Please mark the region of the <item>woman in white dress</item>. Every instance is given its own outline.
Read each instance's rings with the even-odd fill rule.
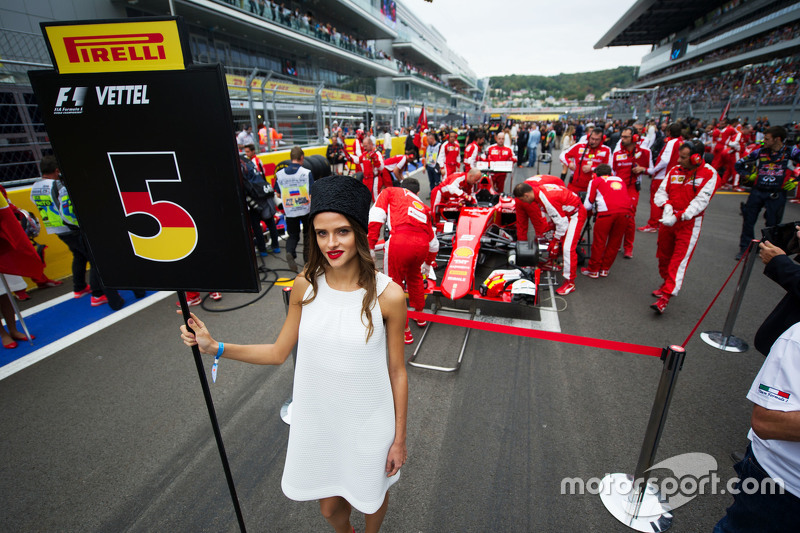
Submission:
[[[353,506],[365,514],[366,532],[378,532],[388,507],[388,488],[397,480],[400,467],[406,462],[407,375],[405,369],[403,332],[406,318],[406,302],[403,290],[388,277],[376,272],[367,241],[368,212],[372,194],[361,182],[345,176],[334,176],[315,181],[311,189],[309,260],[302,274],[295,278],[288,315],[274,345],[237,345],[215,341],[194,313],[188,323],[194,334],[183,325],[181,338],[187,346],[198,345],[201,352],[255,364],[282,364],[294,345],[298,346],[293,395],[292,416],[282,487],[288,497],[297,501],[319,500],[321,512],[337,533],[353,533],[350,517]]]

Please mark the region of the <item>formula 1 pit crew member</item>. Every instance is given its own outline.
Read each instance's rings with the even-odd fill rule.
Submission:
[[[633,215],[628,219],[629,225],[625,232],[623,248],[624,258],[629,259],[633,257],[633,247],[636,227],[635,222],[635,215],[638,204],[641,186],[642,174],[653,175],[651,152],[646,148],[642,148],[639,144],[641,140],[635,127],[626,127],[621,130],[619,147],[612,155],[612,173],[622,179],[631,198],[633,210]]]
[[[303,166],[304,152],[299,146],[294,146],[290,152],[291,164],[276,173],[277,191],[283,203],[286,227],[288,236],[286,243],[286,257],[288,268],[295,272],[299,271],[296,261],[296,248],[300,238],[300,229],[302,223],[304,234],[304,260],[306,258],[308,219],[310,204],[310,188],[314,181],[311,172]]]
[[[384,187],[392,185],[391,181],[387,184],[383,181],[382,172],[384,168],[384,162],[383,157],[380,151],[375,150],[374,144],[371,138],[367,137],[362,142],[364,152],[359,160],[360,169],[363,174],[362,181],[370,190],[373,196],[373,202]]]
[[[435,225],[438,220],[438,206],[454,199],[464,200],[466,201],[471,200],[475,185],[482,176],[480,170],[473,168],[467,173],[456,173],[450,176],[437,186],[431,192],[431,207],[433,214],[433,224]]]
[[[735,165],[741,157],[741,152],[744,147],[744,128],[736,126],[726,142],[724,172],[720,177],[720,189],[732,189],[738,192],[744,192],[743,188],[739,187],[739,175],[735,170]]]
[[[509,161],[516,162],[517,159],[510,147],[504,145],[505,141],[505,132],[498,132],[496,135],[496,144],[491,145],[487,151],[486,158],[488,162],[501,161]],[[506,172],[492,172],[492,182],[495,189],[498,194],[503,194],[506,177]]]
[[[384,271],[401,287],[405,286],[409,296],[409,305],[417,311],[423,311],[424,303],[423,268],[428,274],[439,248],[439,243],[432,230],[431,211],[417,196],[420,188],[419,182],[414,178],[408,178],[402,181],[402,187],[394,187],[383,190],[369,212],[368,238],[370,250],[374,258],[374,250],[384,223],[390,228],[391,234],[384,247]],[[405,331],[405,344],[413,343],[413,337],[406,320]],[[421,327],[427,326],[427,322],[416,320],[417,325]]]
[[[438,141],[435,132],[428,130],[425,137],[426,141],[425,158],[426,171],[428,176],[431,193],[431,199],[434,199],[433,191],[435,187],[439,185],[442,180],[440,166],[437,161],[441,145]]]
[[[514,197],[526,203],[536,202],[543,208],[547,216],[555,225],[554,239],[551,243],[551,251],[555,249],[553,245],[563,240],[562,244],[563,254],[563,273],[565,281],[555,292],[560,295],[567,295],[575,290],[575,281],[577,270],[577,246],[586,217],[586,211],[577,194],[572,192],[562,185],[544,184],[534,187],[524,182],[515,186],[513,190]]]
[[[356,172],[363,172],[361,164],[362,157],[365,151],[363,144],[364,138],[364,131],[360,129],[356,131],[356,136],[353,143],[352,149],[348,149],[345,143],[345,151],[349,159],[356,167]]]
[[[441,179],[443,179],[452,174],[457,173],[461,162],[460,147],[457,140],[457,132],[450,131],[448,141],[441,146],[437,157],[437,163],[444,172]]]
[[[787,130],[779,125],[765,129],[763,145],[736,163],[736,171],[741,174],[745,172],[748,163],[756,163],[756,181],[742,210],[743,220],[738,253],[736,259],[740,259],[754,237],[754,227],[761,209],[764,208],[767,228],[781,223],[786,203],[787,191],[792,189],[796,184],[791,178],[790,163],[800,164],[800,148],[787,146],[784,142],[787,136]]]
[[[611,167],[607,165],[599,165],[595,172],[597,177],[590,183],[584,203],[585,208],[590,212],[596,205],[597,213],[593,231],[593,239],[590,259],[587,267],[581,269],[581,273],[591,278],[607,277],[610,269],[615,260],[619,249],[630,223],[634,210],[626,181],[619,177],[611,175],[612,171]]]
[[[735,128],[729,124],[728,118],[722,118],[712,133],[712,137],[714,145],[713,150],[713,159],[711,164],[719,174],[727,163],[727,143],[730,137],[735,134]]]
[[[403,173],[407,167],[409,163],[414,162],[414,152],[410,152],[403,155],[395,156],[384,160],[384,166],[381,172],[381,178],[383,188],[399,185],[402,180]]]
[[[682,137],[682,124],[677,122],[669,125],[668,132],[668,136],[652,170],[652,174],[653,178],[650,186],[650,215],[647,223],[643,226],[638,228],[638,231],[649,233],[657,232],[659,228],[659,221],[662,216],[661,208],[655,202],[655,195],[668,172],[678,164],[679,152],[679,148],[683,142]]]
[[[484,157],[483,150],[486,135],[484,131],[480,130],[475,133],[475,138],[473,142],[469,143],[465,149],[464,156],[464,172],[467,173],[476,165],[477,161],[482,159]]]
[[[650,307],[660,314],[664,312],[672,296],[676,296],[681,288],[687,267],[690,261],[700,234],[704,211],[715,191],[718,178],[717,172],[703,160],[704,147],[700,141],[682,143],[679,149],[679,163],[667,174],[655,196],[655,203],[664,210],[657,242],[657,256],[660,275],[664,283],[651,294],[659,299]]]
[[[518,241],[528,241],[528,221],[530,220],[533,226],[536,236],[544,236],[551,228],[550,223],[539,204],[535,202],[529,203],[515,197],[516,225],[517,231],[516,233]],[[548,175],[537,175],[525,180],[524,182],[535,188],[542,184],[551,184],[565,187],[563,182],[559,177]]]
[[[561,162],[574,172],[568,184],[569,191],[577,193],[586,191],[593,175],[593,171],[601,164],[611,165],[611,149],[602,144],[604,137],[602,128],[594,128],[590,133],[586,142],[580,142],[574,145],[568,150],[560,155]]]

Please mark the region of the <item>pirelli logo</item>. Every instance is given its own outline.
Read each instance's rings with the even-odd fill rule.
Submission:
[[[59,72],[63,74],[74,73],[140,71],[165,70],[184,70],[184,59],[176,20],[165,21],[152,21],[45,26],[45,32]]]

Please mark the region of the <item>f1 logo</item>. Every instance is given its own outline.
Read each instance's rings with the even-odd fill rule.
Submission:
[[[74,104],[74,107],[82,107],[87,89],[86,87],[60,87],[56,105],[57,108],[63,107],[70,97],[70,92],[72,92],[72,100]]]

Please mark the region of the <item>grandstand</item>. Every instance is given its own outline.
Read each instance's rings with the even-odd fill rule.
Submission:
[[[797,121],[799,92],[797,79],[800,69],[800,3],[796,0],[738,0],[693,2],[686,0],[638,0],[595,45],[595,49],[610,46],[651,45],[651,51],[643,57],[636,82],[629,88],[613,91],[609,113],[616,117],[670,115],[709,118],[716,116],[730,103],[730,113],[753,120],[758,116],[768,115],[774,124]]]
[[[243,123],[268,123],[280,132],[286,145],[298,144],[306,146],[323,142],[325,128],[335,120],[351,131],[361,124],[380,130],[414,124],[423,104],[430,120],[436,121],[448,116],[459,116],[473,122],[481,116],[482,84],[465,60],[449,48],[440,33],[396,0],[296,0],[277,2],[270,0],[60,0],[56,2],[16,2],[0,4],[0,119],[0,183],[39,176],[36,162],[51,150],[26,77],[29,69],[52,68],[38,22],[61,20],[93,20],[176,15],[182,17],[188,29],[191,53],[195,63],[221,63],[225,66],[233,115],[239,128]]]

